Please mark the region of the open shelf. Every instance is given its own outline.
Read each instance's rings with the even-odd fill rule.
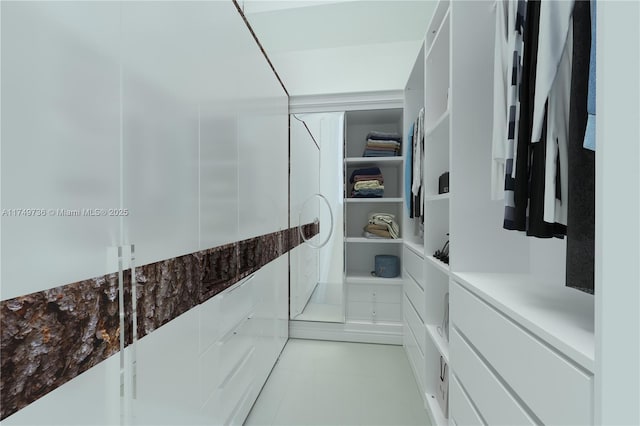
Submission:
[[[440,354],[444,357],[445,361],[449,364],[449,354],[448,343],[439,333],[437,329],[438,326],[436,325],[427,324],[426,327],[428,335],[436,347]]]
[[[435,47],[439,45],[439,43],[447,42],[446,49],[449,49],[448,43],[449,39],[449,35],[450,9],[447,9],[438,29],[436,31],[435,36],[431,39],[433,40],[429,47],[428,52],[427,50],[426,58],[430,58],[431,55]]]
[[[370,164],[374,165],[376,164],[401,165],[402,163],[403,157],[399,156],[391,156],[389,157],[349,157],[344,159],[345,164],[350,165],[359,165]]]
[[[424,258],[424,246],[421,244],[409,241],[404,241],[404,244],[411,250],[416,254],[421,257]]]
[[[428,407],[428,411],[434,426],[439,426],[448,425],[448,421],[445,417],[443,413],[437,400],[435,395],[426,392],[426,399]]]
[[[346,198],[343,200],[347,203],[401,203],[404,199],[397,197],[389,198]]]
[[[425,131],[425,138],[429,138],[436,134],[442,130],[448,129],[450,113],[450,109],[447,109],[435,122],[432,126]]]
[[[377,244],[381,243],[386,244],[396,244],[403,243],[403,239],[390,239],[382,238],[378,239],[362,237],[348,237],[343,240],[347,243],[356,243],[373,244]]]
[[[426,196],[425,199],[426,202],[430,202],[437,201],[446,200],[450,199],[450,193],[445,193],[441,194]]]
[[[446,274],[449,275],[450,271],[450,266],[447,264],[437,259],[431,255],[428,255],[425,257],[429,263],[437,269]]]

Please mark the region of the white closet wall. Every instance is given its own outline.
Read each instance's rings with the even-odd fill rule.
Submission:
[[[39,209],[120,208],[119,149],[120,130],[119,67],[119,8],[116,4],[60,3],[2,3],[2,10],[2,178],[2,209]],[[43,218],[2,216],[2,300],[113,271],[114,265],[107,266],[107,247],[118,245],[120,234],[118,217],[56,217],[49,215]]]
[[[117,245],[135,244],[138,266],[287,228],[288,98],[232,2],[189,3],[2,3],[2,208],[80,209],[85,208],[128,208],[128,217],[2,217],[2,300],[118,271],[114,255]],[[287,256],[281,256],[235,287],[195,307],[142,338],[137,345],[137,395],[134,418],[128,410],[122,413],[131,424],[191,424],[242,423],[288,336],[287,325]],[[2,424],[59,425],[116,424],[121,421],[119,352],[5,419]],[[132,396],[130,376],[133,345],[127,352],[125,396]]]

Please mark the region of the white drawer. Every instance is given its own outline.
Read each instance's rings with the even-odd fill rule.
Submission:
[[[255,292],[253,291],[255,274],[252,274],[233,287],[225,291],[218,296],[220,299],[221,324],[220,331],[223,335],[240,322],[254,309],[255,303]]]
[[[403,287],[406,295],[413,305],[421,319],[424,320],[425,316],[425,296],[424,291],[413,278],[413,277],[408,274],[404,278],[403,283],[404,281]]]
[[[454,373],[449,378],[449,393],[450,417],[454,425],[461,426],[484,426],[482,419],[463,390]]]
[[[227,380],[229,375],[232,374],[247,353],[253,350],[254,344],[253,332],[252,328],[254,323],[251,315],[243,320],[216,343],[218,350],[218,363],[217,370],[219,371],[218,378],[218,385]]]
[[[454,327],[451,331],[450,353],[452,358],[451,363],[454,373],[460,380],[469,396],[473,400],[483,419],[490,425],[536,425],[535,421],[529,417],[524,408],[515,400],[513,396],[493,374],[488,367],[474,352],[459,334]]]
[[[347,289],[347,300],[359,302],[372,302],[395,303],[402,303],[402,286],[398,285],[383,285],[353,284],[348,284]]]
[[[231,376],[224,382],[220,385],[221,399],[223,405],[222,409],[225,410],[225,420],[234,415],[238,408],[243,402],[246,396],[250,391],[253,385],[254,371],[253,367],[255,351],[252,349],[237,367]]]
[[[403,248],[403,261],[404,267],[409,274],[415,279],[422,288],[424,288],[424,258],[419,256],[413,251],[405,246]]]
[[[380,303],[362,302],[348,301],[347,306],[347,317],[349,320],[360,321],[385,322],[402,322],[402,304],[398,303]]]
[[[451,289],[451,320],[453,324],[536,416],[543,424],[576,424],[585,425],[593,423],[592,411],[593,403],[593,377],[577,367],[557,352],[547,346],[527,331],[455,282]]]
[[[415,337],[421,352],[424,356],[425,351],[426,337],[426,330],[425,326],[419,317],[417,313],[406,296],[405,295],[404,304],[405,307],[404,312],[404,316],[407,321],[407,325],[409,326],[413,333]]]
[[[254,388],[254,371],[253,364],[255,360],[255,353],[253,349],[240,360],[238,365],[231,373],[216,389],[214,394],[205,405],[204,410],[204,414],[210,417],[210,424],[223,425],[228,425],[237,421],[237,415],[244,405],[247,405],[247,399],[255,395]]]
[[[424,371],[425,365],[425,359],[419,348],[413,332],[407,324],[408,322],[405,316],[404,320],[403,335],[403,341],[409,362],[412,368],[421,393],[424,393],[425,385],[425,375]]]

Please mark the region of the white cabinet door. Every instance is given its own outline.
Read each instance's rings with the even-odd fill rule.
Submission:
[[[261,99],[248,92],[250,98],[242,104],[238,116],[238,160],[239,228],[240,240],[288,228],[288,100],[272,72],[264,63],[251,64],[255,69],[255,74],[250,77],[261,81],[270,91],[267,98]]]
[[[114,209],[120,207],[119,144],[120,137],[119,84],[120,11],[118,3],[48,2],[2,2],[2,158],[1,162],[2,208],[8,211],[2,215],[2,300],[117,271],[117,263],[106,269],[107,247],[118,245],[119,218],[114,216],[87,217],[81,214],[82,209]],[[15,209],[36,209],[31,213],[17,213]]]

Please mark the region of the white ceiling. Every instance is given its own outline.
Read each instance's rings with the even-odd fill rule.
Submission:
[[[356,91],[403,89],[436,4],[433,0],[418,0],[408,1],[396,0],[296,1],[246,0],[240,5],[291,95],[302,95]]]

